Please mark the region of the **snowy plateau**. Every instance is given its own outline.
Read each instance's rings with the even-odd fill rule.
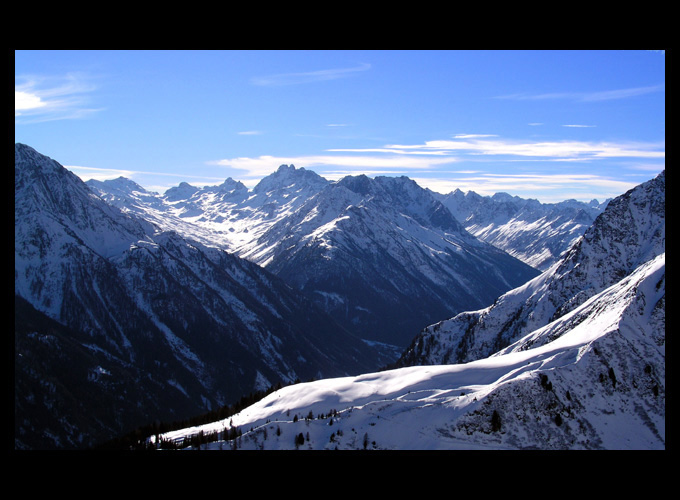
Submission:
[[[151,435],[148,447],[227,450],[316,450],[665,449],[665,173],[612,200],[587,204],[571,201],[550,206],[501,194],[491,197],[455,192],[445,196],[427,191],[406,178],[355,176],[331,182],[308,170],[283,165],[251,190],[230,178],[220,185],[199,188],[183,183],[159,196],[126,179],[85,184],[54,161],[19,143],[15,147],[15,448],[86,448],[153,421],[179,421],[216,409],[254,391],[270,390],[265,397],[222,420]]]

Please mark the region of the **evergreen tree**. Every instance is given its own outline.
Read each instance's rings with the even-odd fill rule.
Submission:
[[[495,411],[494,409],[491,420],[491,428],[493,432],[498,432],[501,428],[501,419],[499,414],[496,409]]]

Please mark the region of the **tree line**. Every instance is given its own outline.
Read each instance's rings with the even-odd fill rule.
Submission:
[[[190,427],[198,426],[226,419],[236,414],[272,393],[285,386],[279,381],[277,384],[263,391],[255,391],[243,396],[236,402],[194,417],[168,422],[157,421],[137,428],[122,436],[111,440],[95,447],[96,449],[123,450],[140,450],[155,449],[156,445],[149,443],[149,437],[157,436],[156,443],[160,443],[160,435],[165,433]],[[187,437],[188,443],[176,443],[172,444],[165,439],[162,444],[168,448],[181,447],[180,444],[191,446],[217,440],[217,436],[208,433],[199,437],[195,436]],[[285,385],[294,385],[301,382],[298,378],[291,384]]]

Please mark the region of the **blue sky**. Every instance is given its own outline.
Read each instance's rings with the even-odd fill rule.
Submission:
[[[665,169],[665,52],[652,50],[594,51],[327,51],[92,51],[15,51],[15,139],[58,161],[85,180],[128,177],[151,191],[161,192],[184,181],[198,186],[219,184],[229,176],[251,187],[283,163],[308,168],[333,181],[345,175],[405,175],[434,190],[445,193],[457,188],[486,195],[501,191],[546,202],[613,198]]]

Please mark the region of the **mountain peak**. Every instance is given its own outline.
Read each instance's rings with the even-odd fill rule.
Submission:
[[[218,187],[225,190],[242,190],[247,188],[241,181],[237,181],[230,177],[229,177]]]
[[[104,189],[109,192],[118,192],[124,194],[129,194],[133,192],[148,193],[146,189],[130,179],[122,176],[118,177],[119,178],[100,181],[95,179],[91,179],[85,182],[88,185],[100,189]]]
[[[289,188],[294,185],[298,189],[307,187],[319,190],[329,183],[328,181],[311,170],[307,170],[303,167],[297,168],[293,165],[281,164],[275,172],[261,179],[259,183],[253,188],[253,193],[266,193],[275,190]]]
[[[15,182],[27,175],[35,175],[39,172],[46,175],[55,174],[60,175],[68,172],[62,172],[63,169],[60,164],[48,157],[38,152],[33,148],[27,145],[20,143],[15,143]]]
[[[358,194],[365,196],[373,192],[373,187],[372,180],[364,174],[353,176],[349,175],[344,177],[337,182],[337,185],[342,186]]]
[[[165,198],[169,201],[173,201],[184,200],[190,198],[194,194],[200,190],[200,188],[193,186],[185,181],[179,183],[179,185],[171,188],[165,191]]]

